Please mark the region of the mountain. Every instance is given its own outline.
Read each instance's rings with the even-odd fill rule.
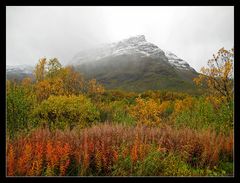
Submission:
[[[140,91],[162,89],[181,91],[195,90],[195,86],[191,80],[199,75],[187,62],[168,51],[164,51],[156,45],[146,41],[144,34],[139,36],[131,37],[118,42],[102,45],[96,48],[81,51],[75,55],[68,65],[72,65],[88,79],[95,78],[109,89],[121,89],[131,91]]]
[[[34,68],[33,66],[25,65],[17,65],[13,66],[7,65],[6,68],[6,75],[7,79],[13,79],[20,80],[24,78],[25,77],[33,77],[32,71],[33,73]]]
[[[158,46],[147,41],[146,40],[144,35],[138,35],[140,36],[131,37],[118,42],[101,45],[95,48],[81,51],[74,56],[68,65],[73,65],[76,70],[81,72],[86,79],[96,78],[101,83],[108,89],[118,89],[132,91],[159,90],[187,91],[191,92],[196,90],[194,85],[192,79],[198,76],[198,74],[188,63],[171,52],[162,50]],[[26,77],[33,77],[33,73],[34,67],[27,65],[18,65],[14,66],[6,66],[6,73],[7,79],[15,79],[20,80]]]

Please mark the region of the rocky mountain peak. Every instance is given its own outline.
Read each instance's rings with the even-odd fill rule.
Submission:
[[[70,63],[70,64],[75,65],[80,65],[83,63],[94,63],[95,61],[99,61],[105,58],[112,58],[113,63],[115,61],[114,57],[118,57],[124,55],[133,56],[137,56],[141,58],[148,58],[157,59],[162,61],[167,62],[175,68],[179,70],[186,70],[195,71],[187,62],[182,59],[178,57],[173,53],[169,51],[164,51],[161,49],[156,45],[152,43],[147,41],[144,35],[138,35],[116,42],[102,45],[94,49],[87,50],[85,51],[81,51],[73,57],[73,58]]]
[[[187,62],[177,56],[173,53],[169,51],[164,51],[166,56],[168,59],[169,63],[173,66],[178,69],[185,70],[190,70],[196,72]]]
[[[121,42],[129,43],[132,44],[142,42],[146,42],[145,36],[143,35],[136,35],[138,36],[134,36],[127,39],[125,39]]]

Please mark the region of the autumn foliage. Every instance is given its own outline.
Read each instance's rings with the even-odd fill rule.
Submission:
[[[233,81],[232,71],[233,61],[233,50],[229,51],[221,49],[208,64],[210,68],[203,68],[202,73],[194,80],[197,85],[203,87],[204,94],[192,95],[185,93],[169,91],[146,91],[141,93],[107,89],[95,79],[86,79],[71,66],[63,67],[57,58],[49,59],[44,58],[40,59],[34,70],[34,78],[25,78],[20,82],[7,80],[6,84],[7,106],[7,149],[6,153],[7,167],[7,176],[229,176],[233,175],[233,144],[234,140],[233,127],[233,91],[232,87]]]
[[[134,168],[138,163],[146,159],[153,149],[156,151],[164,154],[165,152],[177,153],[181,152],[181,157],[182,161],[188,162],[194,167],[211,167],[216,166],[219,162],[220,156],[224,153],[224,158],[233,158],[233,152],[232,148],[233,144],[233,133],[228,136],[221,134],[216,134],[210,131],[205,131],[198,133],[190,129],[176,130],[168,126],[162,128],[138,127],[132,128],[119,125],[110,125],[104,124],[81,130],[80,132],[74,131],[56,131],[53,135],[48,129],[39,129],[33,132],[27,137],[22,137],[17,140],[8,143],[7,151],[8,175],[44,175],[48,176],[57,175],[86,175],[95,174],[100,175],[104,173],[104,175],[111,175],[113,166],[123,159],[130,158],[130,165],[133,172],[129,172],[129,176],[134,172]]]
[[[94,122],[98,120],[99,116],[99,113],[95,106],[92,104],[90,100],[83,95],[79,95],[77,96],[73,95],[71,96],[51,96],[46,100],[42,102],[39,106],[34,109],[32,115],[37,119],[39,123],[44,123],[51,129],[59,128],[60,129],[70,128],[71,129],[76,126],[81,127],[86,127],[90,125]]]
[[[197,85],[207,85],[208,88],[211,95],[216,96],[224,102],[228,102],[228,104],[233,97],[233,67],[234,55],[234,51],[233,49],[229,50],[229,51],[223,48],[222,48],[216,53],[218,54],[213,54],[213,58],[208,61],[208,67],[204,67],[201,69],[201,73],[198,78],[193,79]]]
[[[154,99],[145,100],[139,97],[137,98],[136,99],[136,105],[130,107],[129,113],[138,121],[138,124],[150,126],[157,126],[161,124],[162,120],[162,114],[166,111],[169,106],[170,105],[168,101],[165,101],[160,104],[160,103],[153,100]]]

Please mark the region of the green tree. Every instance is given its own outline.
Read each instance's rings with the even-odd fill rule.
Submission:
[[[24,129],[28,129],[29,125],[29,115],[32,109],[33,104],[31,98],[32,100],[32,98],[28,96],[25,89],[21,86],[9,81],[8,83],[7,90],[7,129],[9,133],[10,137],[14,137],[19,131]]]
[[[74,94],[76,95],[84,92],[84,79],[82,75],[78,72],[77,72],[72,68],[74,67],[69,66],[67,67],[66,67],[61,70],[60,77],[63,81],[63,83],[64,91],[66,95],[70,95]]]
[[[57,58],[52,58],[54,59],[50,59],[47,64],[47,71],[48,69],[47,73],[47,77],[50,77],[51,78],[57,75],[60,70],[62,69],[62,65],[61,64]]]

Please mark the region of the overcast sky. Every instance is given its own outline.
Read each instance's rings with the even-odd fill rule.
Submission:
[[[80,7],[49,7],[45,6],[37,7],[16,7],[12,6],[7,8],[7,36],[6,34],[7,42],[6,48],[7,54],[7,65],[22,65],[20,64],[35,65],[38,61],[38,59],[44,56],[48,58],[57,57],[62,64],[67,64],[77,52],[83,49],[90,48],[103,43],[109,43],[137,35],[145,35],[147,41],[154,43],[162,49],[171,51],[181,58],[185,60],[194,68],[199,71],[202,66],[206,66],[208,59],[212,58],[212,54],[217,52],[221,48],[231,49],[234,44],[234,6],[229,6],[187,7],[181,6],[143,7],[103,7]]]

